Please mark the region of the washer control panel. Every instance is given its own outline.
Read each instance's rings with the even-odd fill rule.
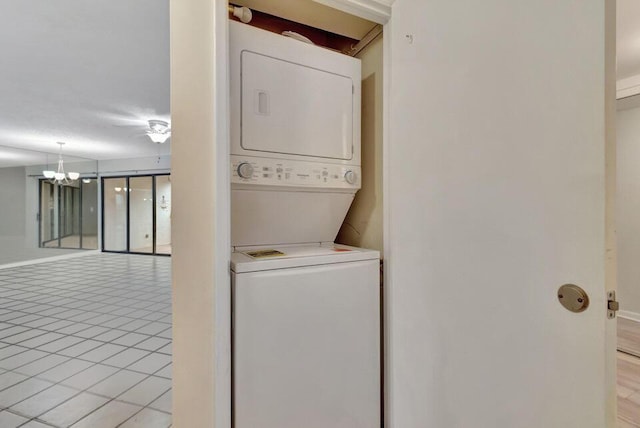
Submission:
[[[361,179],[360,167],[321,163],[241,156],[231,155],[231,184],[254,184],[276,186],[318,187],[352,189],[360,189]]]

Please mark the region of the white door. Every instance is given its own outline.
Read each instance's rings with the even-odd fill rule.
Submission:
[[[391,55],[388,78],[387,201],[386,284],[386,426],[392,428],[600,428],[607,426],[615,400],[609,400],[605,343],[612,321],[606,320],[605,261],[605,12],[602,0],[566,1],[496,0],[482,1],[396,0],[386,36]],[[584,313],[573,313],[561,307],[556,294],[559,286],[570,282],[586,289],[592,303]]]

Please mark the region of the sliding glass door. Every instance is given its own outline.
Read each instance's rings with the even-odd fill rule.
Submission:
[[[170,204],[171,184],[169,175],[150,175],[146,176],[138,176],[103,178],[103,251],[167,255],[171,254]]]
[[[39,229],[40,235],[39,246],[45,248],[86,249],[97,249],[97,180],[90,178],[85,178],[63,185],[54,184],[47,180],[40,180],[40,206],[39,215],[40,225]]]
[[[98,180],[95,178],[83,178],[81,186],[80,222],[81,240],[81,247],[87,249],[98,249]]]

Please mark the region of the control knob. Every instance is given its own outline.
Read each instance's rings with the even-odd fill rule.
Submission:
[[[247,162],[243,162],[238,165],[237,170],[238,175],[242,178],[247,179],[252,178],[254,170],[253,166],[249,163]]]
[[[348,184],[352,185],[356,183],[357,179],[356,173],[351,170],[348,170],[345,174],[344,176],[345,180]]]

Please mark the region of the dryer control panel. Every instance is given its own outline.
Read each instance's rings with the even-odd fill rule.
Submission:
[[[292,187],[305,187],[358,190],[361,186],[361,172],[360,167],[354,166],[325,163],[297,161],[267,158],[263,158],[231,155],[231,184],[241,184]]]

